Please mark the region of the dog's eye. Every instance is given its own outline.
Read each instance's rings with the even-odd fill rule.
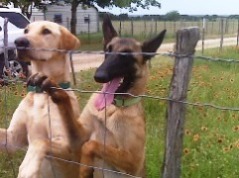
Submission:
[[[44,35],[51,34],[51,31],[48,29],[43,29],[42,34]]]
[[[28,29],[24,29],[24,34],[26,34],[30,31]]]

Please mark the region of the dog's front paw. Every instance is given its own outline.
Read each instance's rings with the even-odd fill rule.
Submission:
[[[37,90],[41,90],[38,92],[47,92],[52,98],[53,102],[57,103],[58,102],[65,100],[65,97],[67,97],[67,95],[65,91],[57,88],[59,88],[59,87],[56,83],[45,75],[41,74],[42,73],[39,73],[32,75],[29,79],[27,83],[28,86],[37,87]]]
[[[51,93],[54,88],[58,87],[56,83],[49,79],[47,76],[40,73],[39,73],[32,75],[28,80],[27,84],[28,86],[37,87],[40,91],[38,92],[42,92],[44,91],[48,93]]]

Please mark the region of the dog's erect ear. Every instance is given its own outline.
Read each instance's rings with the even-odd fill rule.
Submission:
[[[118,36],[118,35],[112,24],[112,23],[108,14],[107,13],[104,17],[102,27],[104,38],[104,51],[106,47],[106,46],[114,37]]]
[[[164,38],[166,31],[167,30],[163,30],[159,35],[152,39],[144,42],[142,46],[142,52],[149,53],[153,53],[157,51],[157,50],[160,46]],[[144,55],[144,60],[148,60],[152,58],[155,55]]]
[[[61,34],[60,45],[60,49],[64,49],[68,50],[77,49],[80,45],[80,40],[69,31],[66,28],[62,27],[60,28]]]

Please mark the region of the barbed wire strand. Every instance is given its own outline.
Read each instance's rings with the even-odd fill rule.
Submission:
[[[194,58],[199,59],[210,61],[220,62],[235,63],[239,63],[239,59],[232,59],[218,58],[200,55],[187,54],[183,54],[175,52],[173,50],[166,52],[113,52],[95,51],[91,51],[73,50],[69,50],[50,48],[39,48],[21,47],[17,47],[18,50],[31,50],[40,51],[57,52],[64,53],[69,55],[78,54],[82,54],[97,55],[95,54],[102,55],[113,55],[117,54],[124,55],[140,55],[159,56],[178,57],[180,58],[185,57],[193,57],[194,55]],[[1,48],[3,48],[2,46]]]
[[[202,107],[209,107],[220,110],[238,111],[239,111],[239,108],[234,107],[230,107],[220,106],[214,104],[208,103],[198,103],[200,102],[195,103],[186,101],[183,101],[172,99],[165,97],[153,96],[144,94],[140,95],[134,95],[130,93],[116,93],[106,92],[85,90],[75,89],[64,89],[56,87],[51,87],[54,89],[69,91],[72,91],[82,93],[91,93],[89,94],[96,93],[104,94],[121,95],[126,95],[137,98],[139,97],[146,98],[155,99],[165,101],[169,101],[183,104],[188,105]]]

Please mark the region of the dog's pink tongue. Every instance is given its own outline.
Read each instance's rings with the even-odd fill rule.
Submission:
[[[116,78],[118,79],[115,79],[107,83],[103,84],[103,87],[101,91],[103,93],[98,94],[98,96],[96,98],[95,103],[95,107],[99,110],[105,109],[104,108],[112,103],[114,98],[114,94],[112,93],[116,93],[115,92],[119,86],[119,84],[121,80],[121,78]]]

